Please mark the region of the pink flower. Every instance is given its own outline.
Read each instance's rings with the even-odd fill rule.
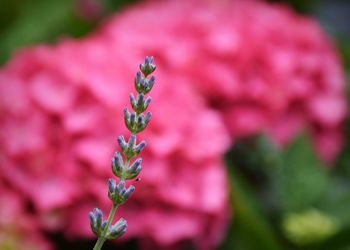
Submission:
[[[322,159],[332,161],[340,150],[342,144],[340,139],[331,139],[334,146],[328,151],[329,143],[321,139],[324,133],[339,133],[347,112],[347,105],[345,99],[345,81],[341,63],[332,43],[314,19],[297,15],[285,6],[267,4],[260,1],[194,1],[173,1],[153,1],[141,4],[116,16],[102,31],[109,41],[138,53],[151,51],[158,58],[159,68],[169,75],[182,75],[195,91],[204,98],[207,104],[225,116],[225,123],[233,138],[245,137],[264,132],[280,145],[285,145],[293,139],[296,134],[306,130],[312,134],[317,142],[317,149]]]
[[[51,250],[52,246],[42,237],[36,223],[35,224],[34,216],[26,212],[24,208],[27,204],[13,191],[1,184],[0,187],[0,246],[1,249],[17,249],[30,250],[34,249],[41,250]]]
[[[8,161],[1,165],[1,177],[18,189],[23,196],[29,198],[38,214],[36,221],[38,226],[50,231],[62,231],[69,237],[79,236],[92,237],[87,216],[88,210],[101,205],[107,214],[111,204],[106,195],[106,179],[111,176],[110,161],[116,148],[116,136],[126,134],[122,111],[133,88],[133,77],[142,56],[128,53],[104,36],[97,35],[78,42],[63,41],[55,47],[40,46],[19,52],[0,72],[0,93],[11,93],[11,98],[4,96],[0,104],[1,118],[0,147]],[[224,235],[228,218],[228,190],[222,156],[229,146],[231,141],[221,116],[214,110],[206,106],[204,99],[196,94],[180,75],[169,77],[165,70],[157,74],[157,85],[152,92],[153,103],[151,109],[153,116],[150,127],[140,135],[145,138],[149,145],[143,153],[144,170],[141,174],[141,181],[134,184],[137,189],[134,196],[119,211],[129,222],[128,232],[124,239],[139,238],[155,244],[155,248],[166,248],[187,240],[192,242],[201,249],[210,249],[219,244]],[[6,166],[11,171],[3,171]],[[20,103],[12,105],[18,99]]]

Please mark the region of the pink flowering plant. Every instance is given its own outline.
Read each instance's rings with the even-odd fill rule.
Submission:
[[[122,135],[118,137],[118,143],[121,149],[122,154],[117,151],[112,159],[112,170],[114,175],[120,180],[118,184],[112,177],[108,181],[108,197],[112,202],[112,206],[107,220],[104,220],[102,211],[98,208],[89,213],[90,225],[93,232],[98,238],[93,250],[100,250],[106,240],[119,238],[126,232],[127,224],[126,219],[120,218],[112,227],[111,225],[118,206],[124,203],[131,196],[135,189],[133,185],[126,187],[126,180],[131,180],[136,178],[142,170],[141,166],[142,158],[138,158],[132,162],[133,159],[139,155],[141,151],[145,148],[146,144],[144,140],[137,144],[137,139],[136,135],[146,128],[151,118],[151,112],[144,113],[148,107],[151,101],[151,97],[146,95],[151,91],[155,81],[155,76],[147,77],[155,71],[156,67],[153,62],[153,57],[146,57],[144,63],[140,65],[140,71],[136,72],[135,83],[135,88],[137,92],[137,97],[130,93],[130,101],[133,111],[131,113],[126,107],[124,110],[124,120],[127,128],[131,134],[127,143]]]

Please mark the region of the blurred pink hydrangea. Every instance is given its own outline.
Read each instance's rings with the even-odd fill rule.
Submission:
[[[63,41],[55,47],[40,46],[20,52],[0,71],[1,115],[0,145],[2,161],[0,175],[24,197],[28,197],[33,204],[37,218],[36,222],[44,229],[52,232],[61,231],[69,237],[92,237],[87,216],[89,210],[96,206],[104,207],[106,213],[110,206],[106,193],[106,179],[112,175],[109,163],[117,147],[116,140],[117,136],[126,132],[122,110],[128,103],[128,95],[133,89],[133,77],[143,56],[129,53],[101,34],[80,41]],[[219,114],[211,108],[206,107],[204,99],[191,90],[186,78],[179,75],[168,77],[166,71],[158,70],[157,85],[152,92],[153,104],[151,108],[153,115],[150,127],[140,135],[145,138],[149,145],[143,153],[144,170],[140,175],[141,181],[134,184],[138,190],[119,212],[129,223],[128,233],[124,238],[138,238],[144,240],[146,249],[166,248],[185,241],[191,241],[201,249],[213,248],[223,239],[228,217],[228,190],[222,156],[230,144],[229,135]]]
[[[39,230],[40,229],[35,221],[35,217],[26,212],[26,202],[12,190],[7,188],[1,183],[0,184],[0,249],[13,250],[51,250],[52,248],[50,244],[44,239]]]
[[[345,99],[345,81],[341,63],[330,39],[315,20],[297,15],[285,6],[267,4],[261,1],[246,0],[248,1],[233,0],[213,1],[209,0],[175,1],[151,1],[119,14],[102,31],[105,37],[127,50],[136,53],[150,51],[157,57],[161,70],[166,71],[168,75],[183,75],[199,95],[205,97],[206,103],[222,113],[225,117],[225,123],[233,138],[248,136],[266,131],[278,145],[285,145],[299,132],[308,131],[314,138],[316,148],[321,158],[327,161],[332,161],[340,150],[342,145],[341,126],[347,111],[347,105]]]
[[[223,155],[236,138],[267,132],[279,145],[287,144],[300,130],[307,130],[313,135],[321,157],[331,161],[340,150],[342,138],[340,128],[346,112],[343,71],[329,39],[312,19],[298,16],[286,8],[255,1],[169,1],[144,2],[124,10],[95,33],[80,41],[64,40],[54,47],[40,46],[21,51],[0,70],[0,177],[20,194],[20,199],[28,199],[33,205],[36,226],[49,231],[63,231],[69,237],[91,237],[87,214],[94,206],[109,208],[110,203],[106,194],[106,179],[112,175],[109,163],[116,148],[116,137],[125,132],[121,111],[128,102],[128,95],[131,91],[135,67],[145,55],[154,55],[157,66],[157,85],[153,90],[152,120],[148,129],[140,135],[148,141],[148,146],[143,154],[144,164],[140,182],[134,183],[137,189],[134,196],[118,211],[129,223],[128,232],[122,239],[135,238],[141,240],[145,249],[165,249],[185,241],[191,241],[200,249],[214,249],[224,237],[228,216],[228,186],[222,161]]]

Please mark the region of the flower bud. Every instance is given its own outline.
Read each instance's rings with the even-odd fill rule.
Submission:
[[[123,196],[124,202],[131,196],[135,189],[136,188],[132,185],[130,185],[130,186],[125,192]]]
[[[130,125],[129,129],[132,133],[133,129],[136,119],[136,113],[134,112],[133,111],[130,115]]]
[[[126,192],[124,191],[125,189],[125,181],[120,181],[118,185],[116,185],[116,193],[117,191],[119,195],[120,194],[124,192],[122,191]]]
[[[142,80],[141,72],[137,72],[135,76],[135,88],[136,90],[140,88],[141,78]]]
[[[128,160],[135,156],[137,154],[134,152],[134,148],[136,143],[136,135],[132,134],[129,139],[129,140],[125,149],[123,149],[124,156],[125,156],[127,160]]]
[[[130,117],[131,115],[127,108],[125,108],[124,111],[124,119],[126,127],[129,129],[130,125]]]
[[[148,55],[145,59],[145,62],[142,64],[140,64],[140,68],[141,72],[145,75],[146,78],[147,76],[147,75],[151,74],[156,68],[156,67],[153,62],[154,62],[154,58],[152,57],[148,57]]]
[[[155,76],[153,76],[148,79],[147,80],[147,76],[155,70],[155,66],[154,69],[149,72],[143,72],[145,77],[143,78],[141,77],[140,72],[137,72],[135,79],[135,87],[136,91],[140,94],[146,94],[150,92],[155,82]],[[147,70],[148,65],[147,67],[145,64],[143,68]],[[141,69],[141,64],[140,67]]]
[[[136,125],[134,127],[135,133],[138,133],[142,131],[146,128],[149,121],[151,117],[151,113],[149,111],[146,115],[146,117],[144,114],[140,114],[138,117]]]
[[[109,187],[108,194],[109,198],[112,200],[113,204],[121,204],[125,202],[131,195],[134,192],[135,188],[135,187],[131,185],[127,190],[125,187],[125,181],[120,181],[118,185],[116,185],[115,181],[112,179],[111,178],[108,182],[108,189]]]
[[[89,213],[90,226],[93,232],[97,237],[98,235],[98,230],[95,217],[94,218],[94,213],[92,212]]]
[[[144,119],[144,115],[142,114],[141,113],[138,117],[137,122],[137,126],[140,127],[141,127],[144,122],[143,123]]]
[[[140,82],[140,87],[144,90],[148,87],[148,83],[147,79],[143,78],[142,78]]]
[[[136,135],[132,134],[129,139],[128,144],[128,148],[130,149],[134,147],[136,143]]]
[[[99,226],[100,227],[102,223],[103,218],[103,214],[101,210],[97,208],[95,208],[93,212],[96,219],[96,223],[98,227]]]
[[[107,226],[107,221],[103,221],[101,225],[100,231],[100,235],[102,235],[102,234],[105,230],[105,229]]]
[[[119,136],[117,140],[118,142],[118,143],[123,151],[127,149],[127,144],[123,136]]]
[[[146,127],[149,122],[151,118],[152,114],[151,112],[147,112],[146,116],[145,117],[144,121],[146,125]]]
[[[122,176],[124,169],[124,165],[122,157],[120,153],[118,152],[117,151],[112,159],[112,170],[115,176],[120,177]]]
[[[116,183],[115,180],[111,179],[109,179],[108,182],[108,197],[112,200],[114,200],[115,196],[116,187]]]
[[[137,116],[136,112],[134,112],[130,113],[127,109],[127,107],[124,111],[124,119],[126,127],[128,128],[130,132],[134,133],[135,127],[134,129]]]
[[[134,152],[137,154],[139,154],[146,146],[147,144],[144,140],[142,141],[134,148]]]
[[[93,210],[94,211],[89,213],[90,225],[92,230],[96,236],[100,237],[102,230],[103,218],[103,214],[101,210],[97,208],[96,208]]]
[[[130,102],[133,109],[136,110],[138,106],[138,104],[133,94],[134,93],[130,93],[129,98],[130,98]]]
[[[107,239],[116,239],[122,236],[126,231],[127,226],[127,222],[122,218],[112,226],[111,225],[107,233]]]
[[[129,168],[128,167],[126,174],[127,172],[126,178],[129,179],[133,179],[138,176],[138,175],[142,169],[141,165],[142,159],[143,158],[139,158],[133,162]]]
[[[153,87],[153,86],[155,82],[155,76],[153,76],[148,80],[147,85],[147,89],[146,94],[150,92]]]
[[[143,105],[143,110],[146,110],[151,102],[151,97],[149,97],[151,96],[147,97]]]
[[[110,178],[108,181],[108,188],[110,192],[114,192],[116,187],[116,183],[114,179]]]
[[[130,113],[126,107],[123,111],[124,111],[124,118],[125,120],[129,120],[130,118]]]
[[[136,113],[137,114],[139,114],[145,111],[144,98],[144,94],[138,94],[137,98],[136,99],[132,93],[130,95],[130,102],[133,109]]]
[[[137,105],[138,107],[142,107],[144,100],[144,93],[143,95],[142,93],[138,95],[137,101]]]

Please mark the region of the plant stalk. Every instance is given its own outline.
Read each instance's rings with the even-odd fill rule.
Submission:
[[[116,212],[118,205],[114,203],[109,214],[107,222],[107,225],[104,231],[103,230],[103,235],[100,237],[98,239],[93,249],[94,250],[101,250],[101,249],[103,245],[106,240],[106,236],[105,238],[108,229],[113,219]]]

